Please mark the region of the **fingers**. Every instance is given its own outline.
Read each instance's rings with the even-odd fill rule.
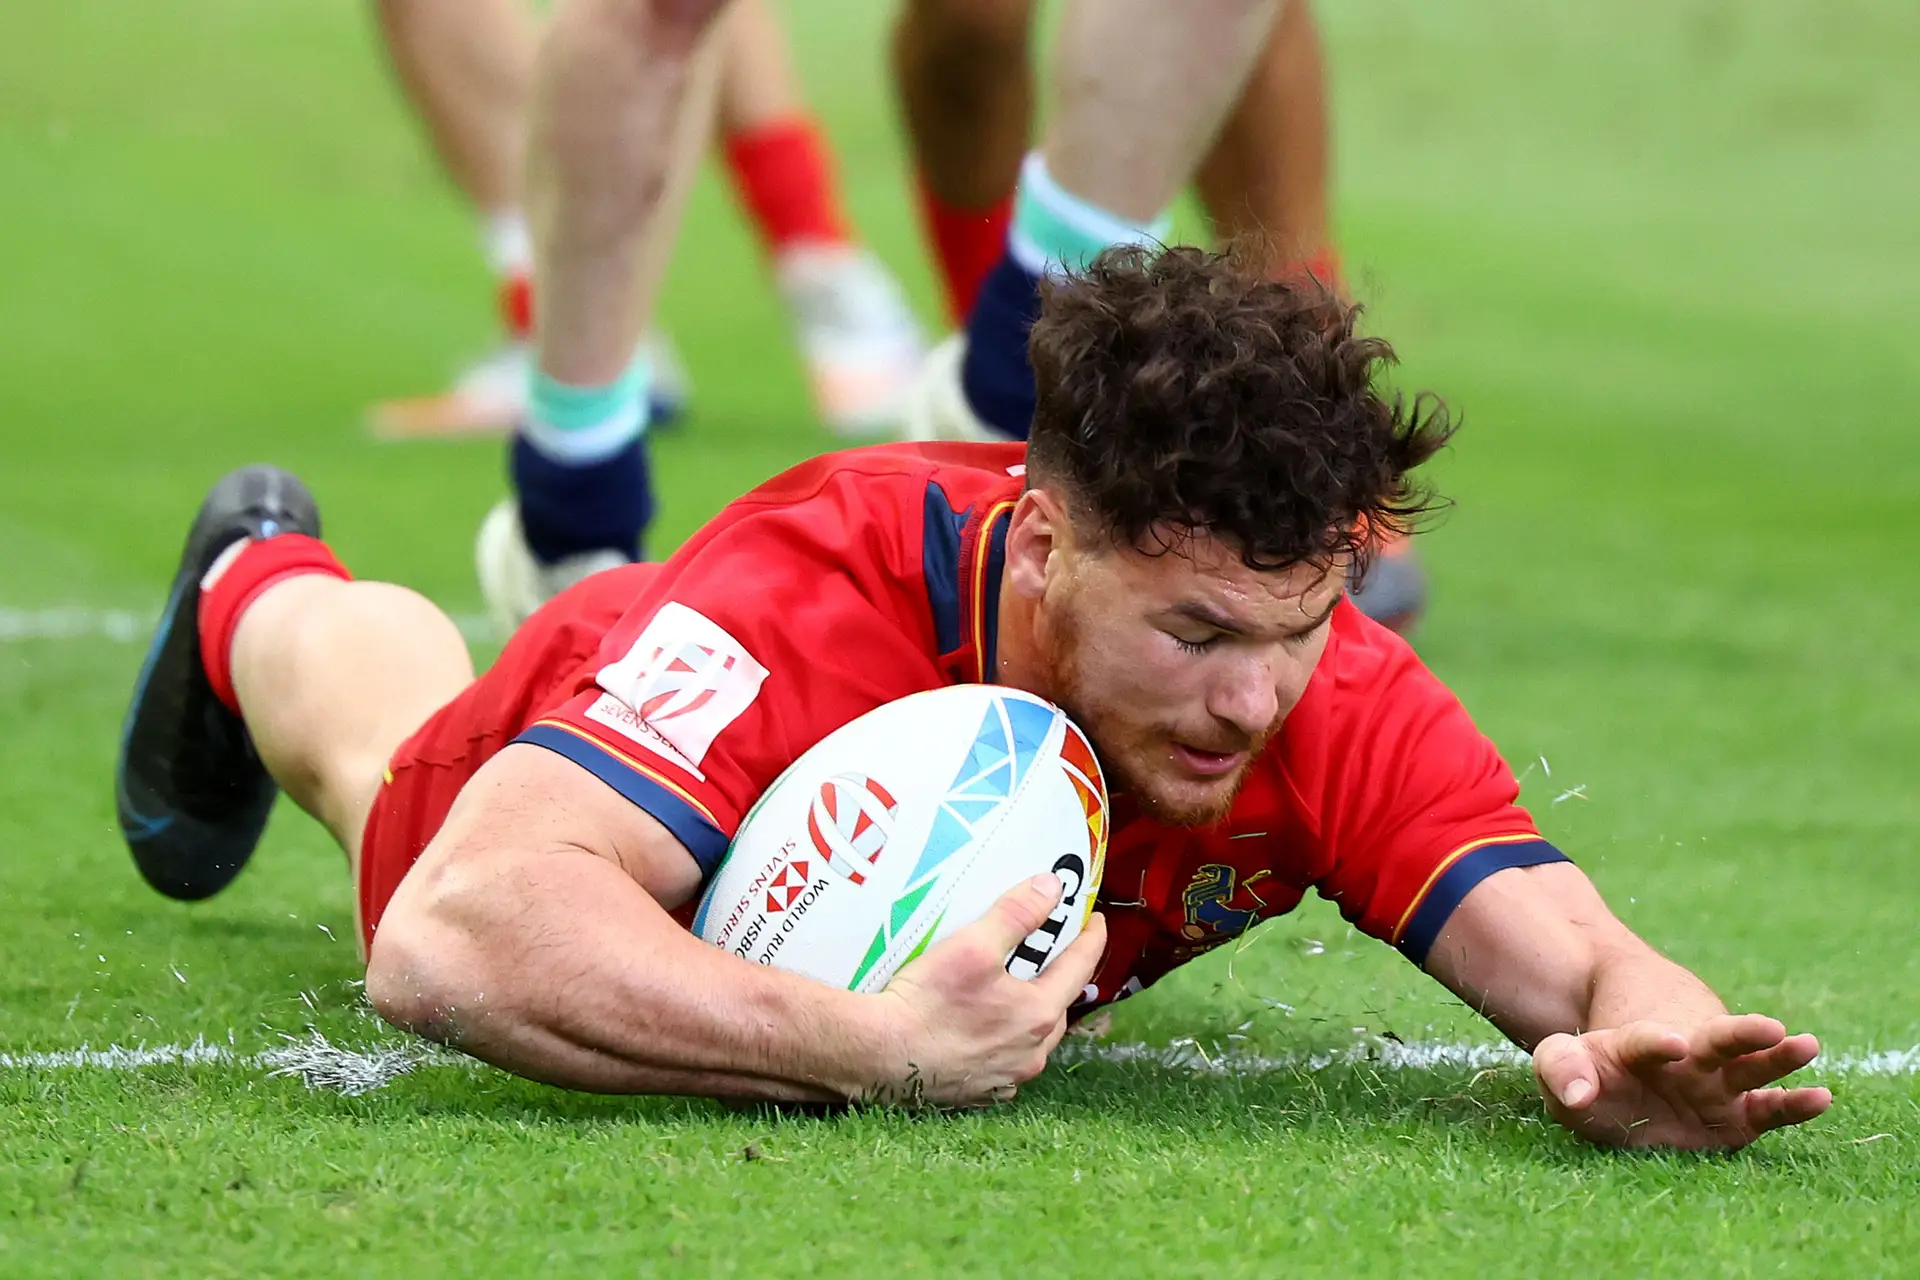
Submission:
[[[1704,1070],[1717,1070],[1737,1058],[1773,1048],[1786,1038],[1786,1027],[1776,1019],[1764,1015],[1748,1014],[1710,1018],[1694,1029],[1689,1047],[1695,1065]]]
[[[1064,890],[1062,882],[1052,873],[1042,873],[1021,882],[1000,897],[981,920],[969,928],[981,930],[992,944],[995,954],[1004,958],[1043,923],[1059,902]]]
[[[1610,1032],[1590,1032],[1588,1038],[1600,1040],[1609,1056],[1622,1068],[1630,1071],[1641,1072],[1688,1059],[1690,1045],[1687,1037],[1667,1024],[1647,1021],[1638,1021],[1626,1024]]]
[[[1079,936],[1032,982],[1043,990],[1048,1000],[1063,1011],[1078,998],[1096,971],[1103,955],[1106,942],[1106,923],[1102,912],[1091,913]]]
[[[1806,1087],[1792,1089],[1772,1088],[1755,1090],[1746,1094],[1744,1100],[1747,1123],[1756,1134],[1774,1129],[1806,1122],[1824,1113],[1832,1104],[1832,1091],[1823,1087]]]
[[[1737,1058],[1727,1063],[1721,1074],[1727,1087],[1735,1093],[1761,1088],[1805,1067],[1815,1060],[1819,1051],[1818,1039],[1808,1033],[1787,1037],[1772,1047]]]
[[[1543,1093],[1569,1111],[1581,1111],[1590,1105],[1598,1095],[1599,1073],[1588,1046],[1582,1038],[1563,1033],[1556,1033],[1541,1041],[1534,1051],[1532,1060],[1537,1081]]]

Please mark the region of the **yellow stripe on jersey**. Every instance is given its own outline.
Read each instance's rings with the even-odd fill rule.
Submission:
[[[991,682],[993,674],[986,669],[989,648],[985,634],[986,606],[986,592],[995,585],[985,581],[991,553],[996,523],[1016,505],[1016,499],[1006,499],[989,508],[979,530],[973,560],[973,579],[970,585],[972,612],[972,641],[979,681],[983,683]]]
[[[1536,832],[1522,833],[1480,838],[1462,845],[1446,856],[1431,873],[1414,897],[1396,925],[1389,940],[1391,944],[1398,945],[1419,909],[1440,879],[1462,859],[1479,849],[1499,845],[1542,841],[1543,837]]]
[[[543,726],[564,732],[601,751],[662,787],[684,802],[717,830],[724,830],[718,820],[707,806],[678,783],[640,760],[571,724],[549,718],[538,721],[534,727]]]

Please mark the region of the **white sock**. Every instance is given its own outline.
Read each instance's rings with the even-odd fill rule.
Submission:
[[[532,250],[530,232],[523,214],[517,208],[486,212],[482,224],[482,246],[485,257],[496,276],[503,278],[530,274],[532,266]]]

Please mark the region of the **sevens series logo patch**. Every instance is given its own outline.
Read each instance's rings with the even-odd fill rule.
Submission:
[[[701,779],[700,765],[716,737],[754,702],[768,672],[735,637],[700,612],[675,601],[664,604],[621,658],[601,669],[596,682],[619,706],[595,706],[587,714]]]

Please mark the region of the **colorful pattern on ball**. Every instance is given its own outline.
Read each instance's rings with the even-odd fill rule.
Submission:
[[[1103,851],[1105,843],[1105,803],[1106,791],[1103,774],[1090,744],[1077,726],[1069,722],[1061,750],[1061,758],[1086,814],[1092,841],[1090,848]]]
[[[856,987],[902,933],[935,882],[940,865],[974,839],[974,833],[1008,803],[1044,747],[1057,714],[1049,705],[1017,697],[997,697],[990,703],[972,745],[936,813],[931,831],[902,895],[894,903],[856,971],[851,985]],[[922,945],[932,933],[931,928],[923,934]]]

